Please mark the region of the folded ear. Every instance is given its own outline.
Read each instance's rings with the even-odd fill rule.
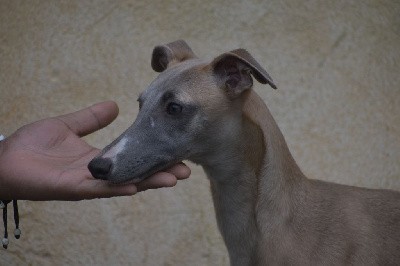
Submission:
[[[151,65],[153,69],[157,72],[161,72],[168,68],[172,64],[181,62],[192,58],[196,58],[196,56],[186,42],[182,40],[178,40],[164,45],[156,46],[153,51],[152,56]]]
[[[253,81],[251,75],[259,82],[263,84],[269,84],[272,88],[277,89],[277,88],[269,74],[260,65],[245,49],[237,49],[219,56],[213,60],[212,64],[214,71],[214,73],[222,84],[226,87],[228,94],[232,97],[237,97],[244,91],[251,88],[253,84]]]

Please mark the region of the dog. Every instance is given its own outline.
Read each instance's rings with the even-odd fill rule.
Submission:
[[[375,190],[342,185],[306,178],[291,155],[283,136],[266,105],[253,89],[253,79],[263,84],[267,84],[276,89],[276,85],[270,76],[246,50],[239,49],[224,53],[211,60],[198,59],[186,42],[180,40],[153,48],[151,67],[160,74],[139,97],[140,112],[132,125],[87,165],[93,176],[114,183],[137,182],[182,160],[189,160],[202,166],[210,181],[212,194],[218,225],[229,253],[231,265],[400,265],[400,193],[388,190]]]

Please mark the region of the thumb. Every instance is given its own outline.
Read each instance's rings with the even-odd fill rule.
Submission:
[[[108,101],[104,102],[101,102],[81,110],[68,114],[56,117],[61,120],[77,135],[81,137],[94,132],[110,124],[118,115],[119,110],[117,104],[112,101]]]

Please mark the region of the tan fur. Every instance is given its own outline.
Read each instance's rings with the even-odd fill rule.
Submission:
[[[250,168],[254,170],[256,176],[260,176],[261,169],[265,155],[265,148],[264,135],[259,125],[257,124],[250,118],[244,113],[242,118],[244,131],[243,137],[241,141],[242,145],[241,149],[244,153],[244,157]]]
[[[400,261],[400,194],[389,190],[371,190],[306,179],[293,159],[280,131],[261,98],[252,90],[244,105],[243,112],[263,130],[265,151],[254,151],[253,141],[257,141],[257,134],[249,136],[246,155],[252,151],[258,154],[265,154],[260,175],[255,174],[258,170],[242,171],[232,184],[222,184],[213,181],[212,173],[210,174],[213,196],[218,222],[229,251],[232,265],[398,265]],[[255,166],[243,160],[242,167]],[[262,145],[258,149],[264,149]]]

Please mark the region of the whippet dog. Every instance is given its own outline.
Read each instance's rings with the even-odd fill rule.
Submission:
[[[210,61],[198,59],[184,40],[171,43],[155,47],[152,56],[152,68],[160,74],[139,97],[140,110],[134,124],[90,162],[89,168],[94,177],[114,183],[137,182],[182,160],[187,159],[202,165],[210,181],[218,225],[229,253],[231,265],[400,265],[400,193],[388,190],[374,190],[330,183],[306,178],[294,160],[277,125],[263,101],[252,89],[253,77],[259,82],[277,88],[270,76],[246,50],[240,49],[225,53]]]

